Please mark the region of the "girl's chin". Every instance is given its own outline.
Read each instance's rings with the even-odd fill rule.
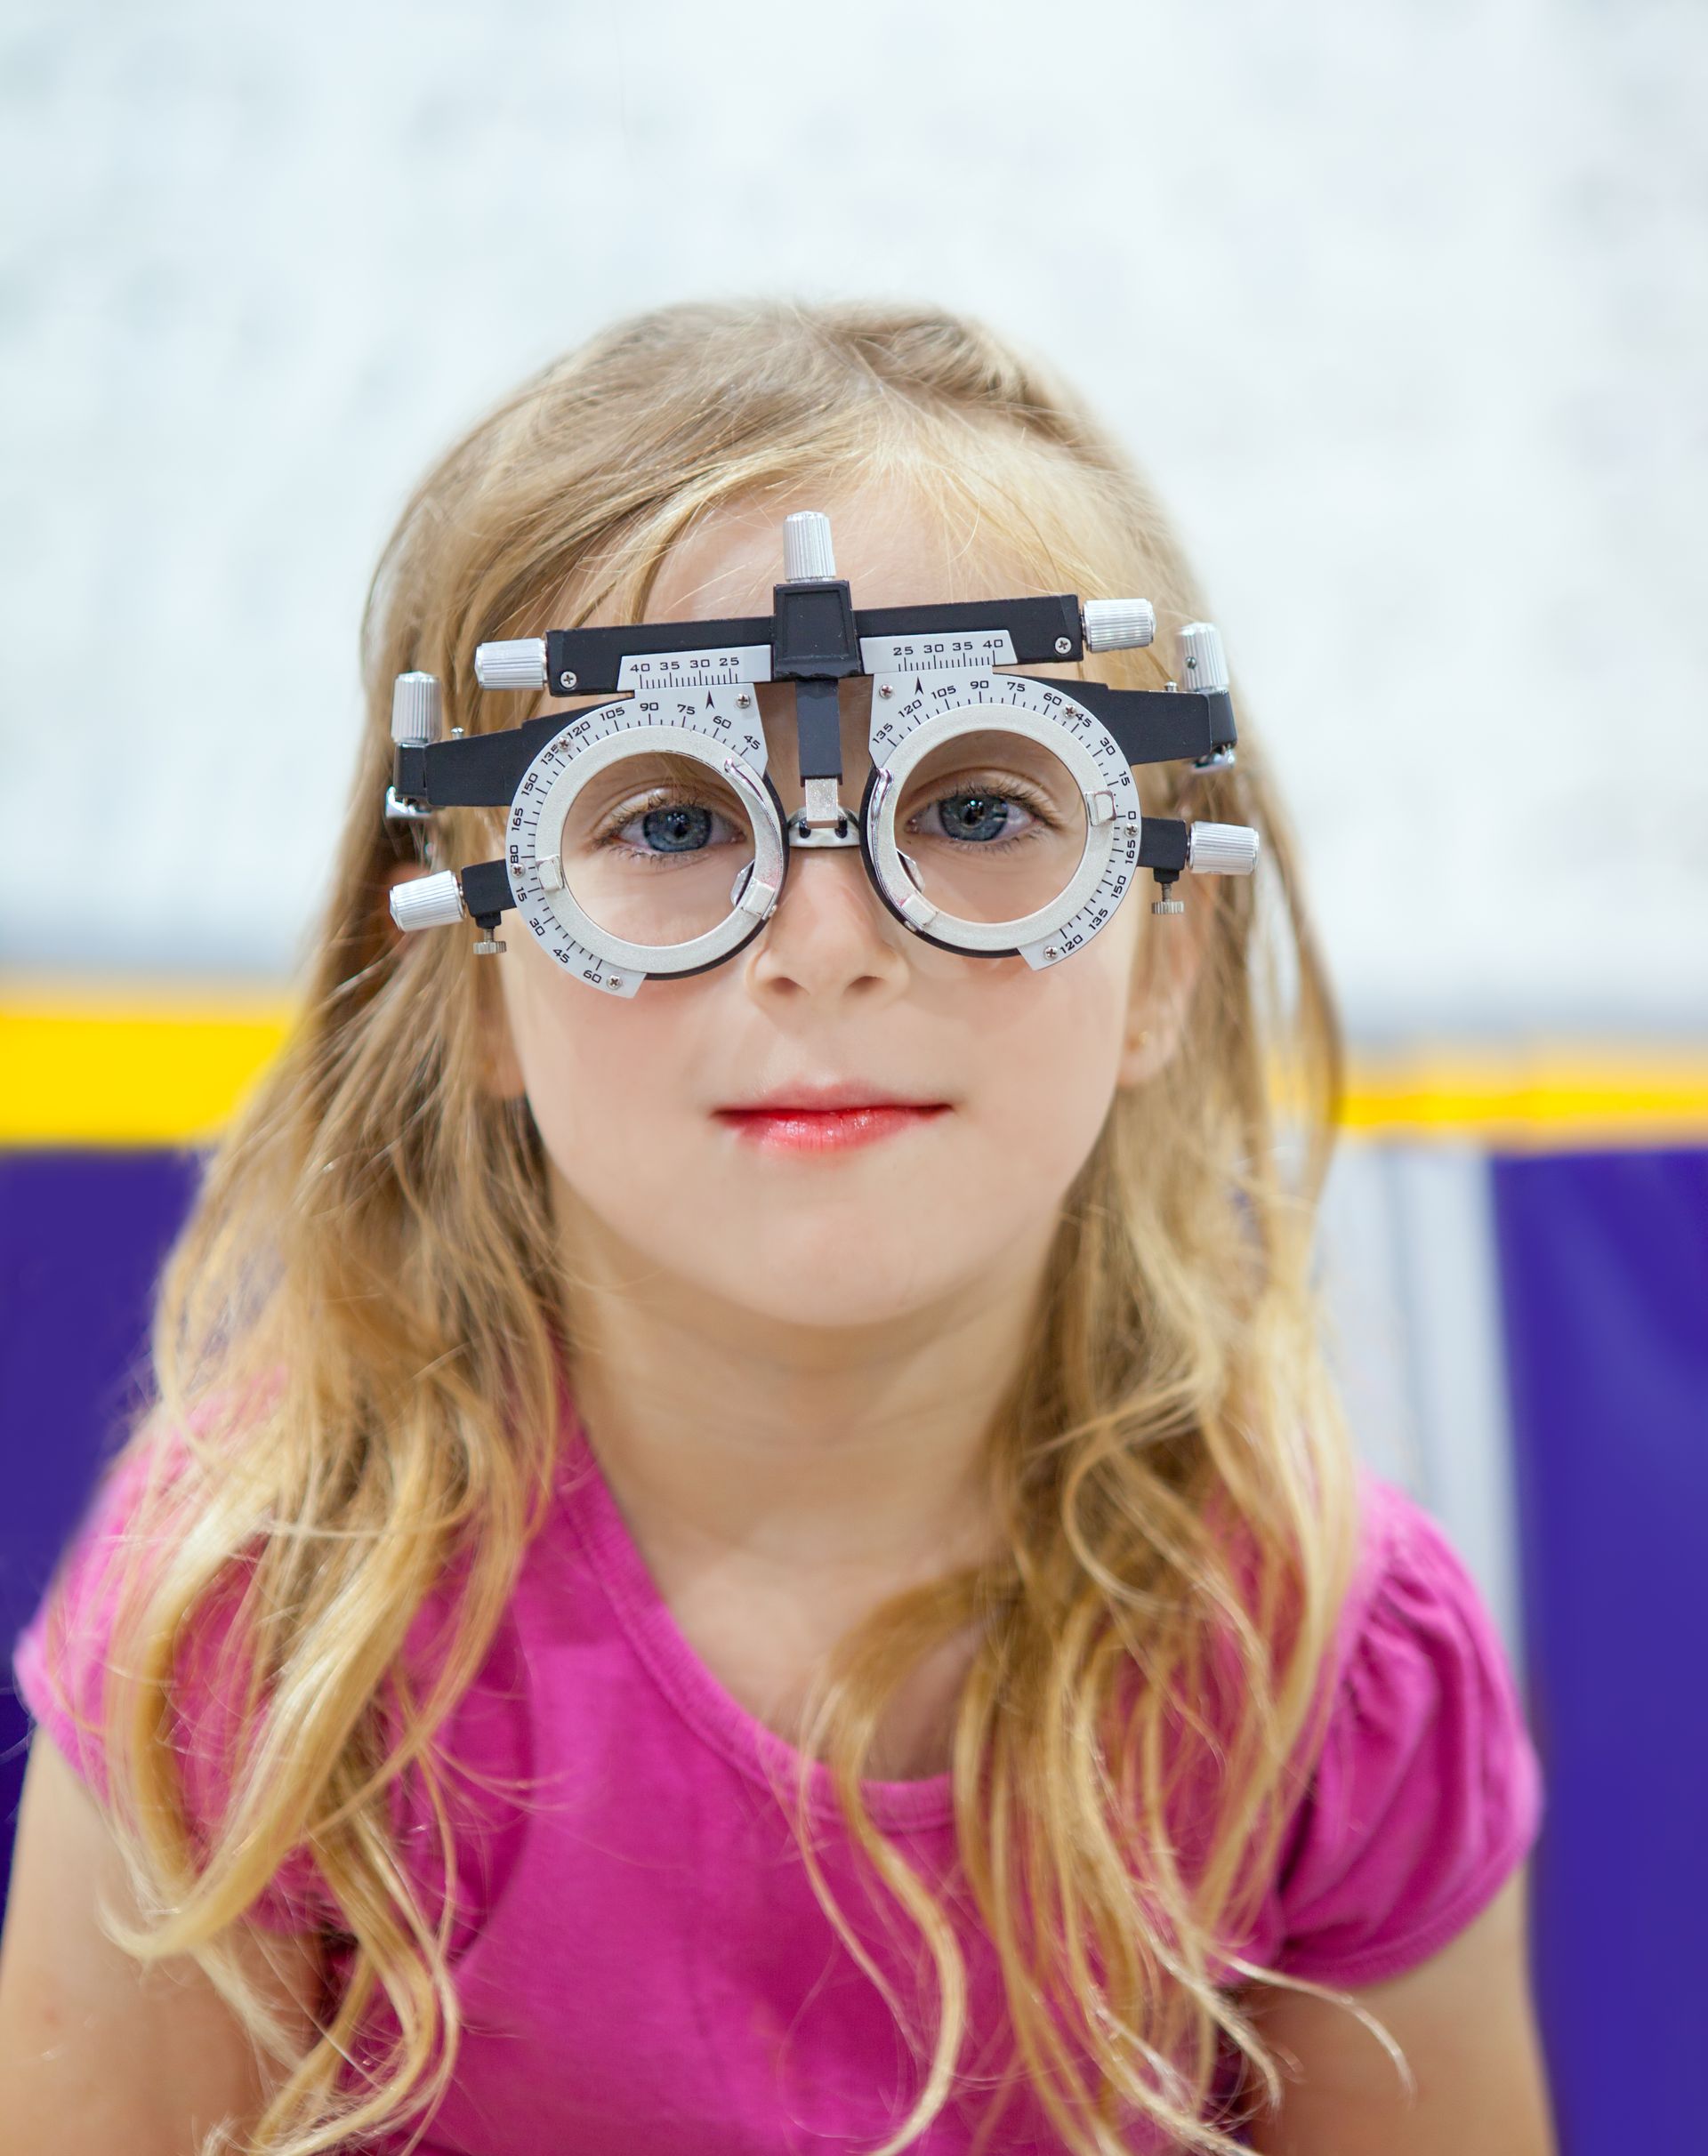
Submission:
[[[971,1284],[971,1272],[948,1266],[939,1273],[922,1270],[917,1250],[898,1257],[894,1265],[874,1264],[869,1251],[858,1258],[845,1248],[826,1259],[777,1265],[773,1260],[732,1275],[726,1273],[716,1285],[721,1297],[768,1323],[809,1331],[856,1330],[880,1323],[891,1323],[937,1309],[960,1286]]]

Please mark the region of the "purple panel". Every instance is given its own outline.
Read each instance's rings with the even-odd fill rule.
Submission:
[[[1682,2147],[1704,2109],[1695,2072],[1704,1992],[1696,1961],[1708,1909],[1708,1744],[1703,1713],[1708,1565],[1708,1150],[1496,1160],[1493,1173],[1503,1275],[1531,1701],[1549,1778],[1548,1811],[1536,1857],[1535,1966],[1565,2148],[1571,2152]]]
[[[39,1152],[0,1154],[0,1640],[5,1653],[0,1681],[0,1878],[7,1873],[28,1723],[9,1685],[10,1653],[16,1633],[31,1613],[106,1457],[121,1436],[127,1405],[141,1396],[154,1279],[193,1195],[201,1160],[193,1153]]]

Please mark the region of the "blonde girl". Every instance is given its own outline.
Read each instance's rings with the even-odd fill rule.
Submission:
[[[1400,1492],[1358,1469],[1322,1364],[1309,1250],[1341,1082],[1337,1028],[1261,739],[1247,725],[1233,768],[1149,768],[1145,808],[1259,831],[1254,880],[1182,880],[1178,919],[1131,897],[1087,945],[1048,969],[935,947],[890,916],[848,851],[797,852],[775,914],[728,963],[601,997],[512,927],[503,955],[472,956],[473,929],[399,936],[388,892],[430,865],[410,827],[383,818],[393,677],[425,669],[469,736],[528,715],[476,682],[476,646],[568,626],[768,613],[787,512],[824,510],[859,607],[1058,592],[1152,599],[1157,644],[1054,671],[1161,688],[1175,631],[1207,609],[1155,495],[1071,390],[975,321],[906,306],[736,303],[671,306],[621,322],[526,382],[444,455],[407,503],[372,584],[362,648],[368,712],[335,872],[291,1038],[218,1147],[162,1280],[153,1344],[157,1389],[15,1655],[34,1737],[0,1976],[0,2150],[9,2156],[424,2149],[444,2156],[648,2152],[1301,2151],[1311,2156],[1542,2156],[1551,2144],[1525,1971],[1523,1879],[1542,1803],[1535,1757],[1490,1621],[1454,1550]],[[437,816],[430,862],[456,867],[502,852],[499,809]],[[758,693],[782,801],[801,803],[785,684]],[[845,792],[868,769],[869,679],[842,685]]]

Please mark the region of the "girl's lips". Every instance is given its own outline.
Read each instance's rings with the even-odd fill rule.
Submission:
[[[743,1140],[769,1149],[803,1152],[842,1150],[877,1142],[948,1112],[947,1103],[922,1104],[869,1103],[831,1107],[781,1106],[717,1110],[718,1120],[732,1129]]]

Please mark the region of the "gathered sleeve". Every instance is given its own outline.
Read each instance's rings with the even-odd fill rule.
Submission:
[[[100,1800],[109,1798],[103,1716],[107,1681],[119,1651],[113,1636],[121,1582],[116,1564],[140,1551],[133,1518],[150,1461],[140,1448],[124,1455],[104,1478],[33,1615],[13,1644],[13,1686],[32,1718]],[[477,1933],[514,1856],[516,1811],[508,1797],[494,1792],[525,1778],[531,1750],[525,1710],[526,1673],[509,1628],[501,1633],[479,1679],[439,1733],[455,1857],[454,1955]],[[229,1798],[246,1672],[231,1645],[242,1579],[236,1572],[190,1618],[174,1651],[169,1726],[192,1841],[205,1852]],[[278,1932],[342,1931],[343,1912],[310,1849],[284,1851],[264,1890],[246,1913],[248,1921]],[[436,1823],[419,1775],[411,1772],[394,1788],[393,1820],[407,1867],[431,1922],[443,1905],[445,1876]],[[437,1646],[447,1611],[437,1597],[420,1613],[409,1639]],[[416,1653],[418,1678],[431,1671],[431,1656]]]
[[[1367,1554],[1361,1589],[1349,1597],[1324,1743],[1285,1843],[1269,1912],[1274,1967],[1314,1982],[1349,1989],[1392,1977],[1432,1956],[1483,1910],[1530,1851],[1543,1818],[1543,1782],[1511,1666],[1480,1591],[1442,1529],[1407,1495],[1365,1472]]]

